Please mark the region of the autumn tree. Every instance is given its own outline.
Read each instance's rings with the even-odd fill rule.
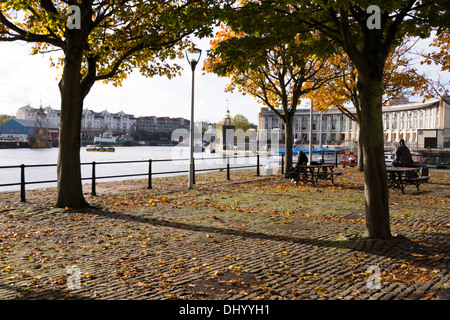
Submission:
[[[62,54],[59,60],[50,63],[62,66],[62,74],[58,85],[61,97],[60,140],[57,171],[58,175],[57,196],[56,206],[76,208],[88,205],[83,196],[81,180],[80,159],[80,138],[83,101],[96,81],[111,82],[118,87],[133,69],[138,69],[145,76],[175,76],[180,68],[168,61],[181,55],[182,49],[188,45],[186,37],[196,31],[198,36],[203,34],[209,30],[197,28],[210,19],[202,10],[203,2],[194,0],[172,1],[148,1],[140,0],[128,1],[72,0],[14,0],[0,2],[0,41],[24,41],[33,44],[32,53],[36,54],[59,50]]]
[[[329,70],[325,69],[320,71],[327,73],[334,72],[338,72],[339,76],[329,81],[317,90],[310,93],[308,96],[316,101],[316,108],[324,112],[330,108],[335,108],[350,119],[360,125],[361,113],[361,104],[357,87],[358,77],[358,71],[347,55],[344,53],[333,57],[329,65]],[[403,44],[390,53],[386,61],[383,77],[383,102],[384,106],[389,100],[397,100],[405,96],[425,94],[427,92],[426,77],[417,70],[413,65],[413,57],[410,53],[412,48],[417,41],[406,39]],[[363,149],[360,137],[358,140],[358,169],[363,172]],[[355,113],[352,113],[347,106],[351,106],[355,109]]]
[[[302,34],[306,27],[318,31],[346,53],[358,72],[357,86],[361,108],[360,126],[362,146],[364,155],[365,203],[367,237],[390,240],[391,236],[389,218],[389,197],[384,156],[384,137],[382,115],[384,69],[390,52],[399,45],[404,36],[428,37],[433,27],[442,27],[448,30],[449,8],[449,0],[434,1],[430,0],[341,0],[337,1],[321,0],[315,1],[261,0],[256,2],[244,3],[237,7],[230,6],[223,11],[227,21],[232,20],[237,22],[244,31],[257,29],[260,36],[266,38],[275,37],[288,42],[298,34]]]
[[[437,51],[430,52],[424,55],[425,59],[426,57],[425,63],[428,65],[434,63],[437,65],[441,66],[443,71],[450,71],[450,30],[444,30],[434,38],[431,44],[431,48],[437,48]]]
[[[254,32],[242,32],[237,29],[233,30],[232,26],[223,26],[212,42],[212,48],[205,62],[206,70],[223,77],[230,77],[230,82],[225,91],[237,91],[254,97],[269,108],[283,121],[285,132],[284,140],[286,153],[285,161],[286,173],[292,166],[293,130],[293,119],[301,98],[305,94],[320,87],[325,81],[333,76],[329,74],[319,77],[318,72],[321,68],[325,68],[328,62],[327,58],[317,59],[311,53],[313,48],[324,50],[326,43],[312,33],[306,33],[296,36],[292,41],[284,43],[264,39]]]
[[[423,58],[422,64],[430,66],[430,65],[434,65],[439,67],[440,71],[445,72],[450,72],[450,30],[444,30],[444,31],[435,36],[430,46],[433,51],[429,52],[423,52],[420,54]],[[450,94],[448,86],[450,82],[445,83],[445,81],[443,82],[439,74],[435,79],[428,77],[424,77],[424,82],[425,80],[428,91],[424,96],[426,98],[432,98],[444,96]]]

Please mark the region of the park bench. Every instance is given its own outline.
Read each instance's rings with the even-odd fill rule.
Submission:
[[[342,172],[334,172],[330,171],[332,172],[321,172],[317,173],[317,178],[323,180],[331,180],[333,184],[336,177],[342,175]]]
[[[394,188],[400,188],[403,194],[406,186],[411,185],[416,186],[417,190],[420,190],[419,187],[422,183],[427,183],[429,179],[428,171],[427,167],[418,168],[398,167],[391,167],[387,169],[388,173],[388,177],[389,187]],[[418,174],[420,170],[420,177]]]
[[[406,178],[406,183],[409,185],[415,185],[418,191],[419,189],[420,184],[428,182],[429,178],[429,176],[418,176],[420,177],[416,177]]]
[[[291,178],[298,185],[300,181],[304,183],[311,182],[314,187],[318,180],[330,180],[334,185],[336,177],[342,175],[342,172],[333,172],[334,165],[330,165],[320,164],[316,165],[303,165],[297,167],[296,171],[292,171],[285,177]]]

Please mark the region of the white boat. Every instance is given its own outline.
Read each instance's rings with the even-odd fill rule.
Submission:
[[[385,151],[385,153],[384,154],[386,167],[391,167],[392,165],[392,163],[395,159],[395,153],[390,151]]]
[[[392,163],[395,159],[396,155],[394,151],[385,151],[385,154],[384,152],[386,166],[388,167],[392,166]],[[421,164],[427,159],[425,158],[423,158],[421,153],[416,152],[411,152],[412,158],[414,163]]]
[[[125,144],[126,140],[122,138],[115,136],[109,133],[104,133],[98,137],[95,137],[94,140],[94,144],[108,145],[119,146]]]
[[[316,153],[313,153],[311,161],[314,162],[329,164],[330,163],[336,163],[336,153],[334,152],[328,152],[330,153],[325,152],[320,154]]]

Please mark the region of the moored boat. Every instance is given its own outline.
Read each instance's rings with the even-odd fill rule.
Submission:
[[[108,133],[104,133],[98,137],[95,137],[94,139],[94,143],[108,146],[121,146],[125,144],[126,142],[126,140],[122,138],[118,137]]]
[[[107,152],[114,152],[115,150],[115,148],[111,146],[93,145],[90,145],[86,146],[86,151],[90,151]]]

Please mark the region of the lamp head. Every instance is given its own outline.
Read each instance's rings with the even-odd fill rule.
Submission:
[[[196,66],[199,61],[201,56],[202,50],[198,48],[193,47],[187,50],[186,51],[186,57],[188,61],[188,62],[191,66],[193,72],[194,71]]]

